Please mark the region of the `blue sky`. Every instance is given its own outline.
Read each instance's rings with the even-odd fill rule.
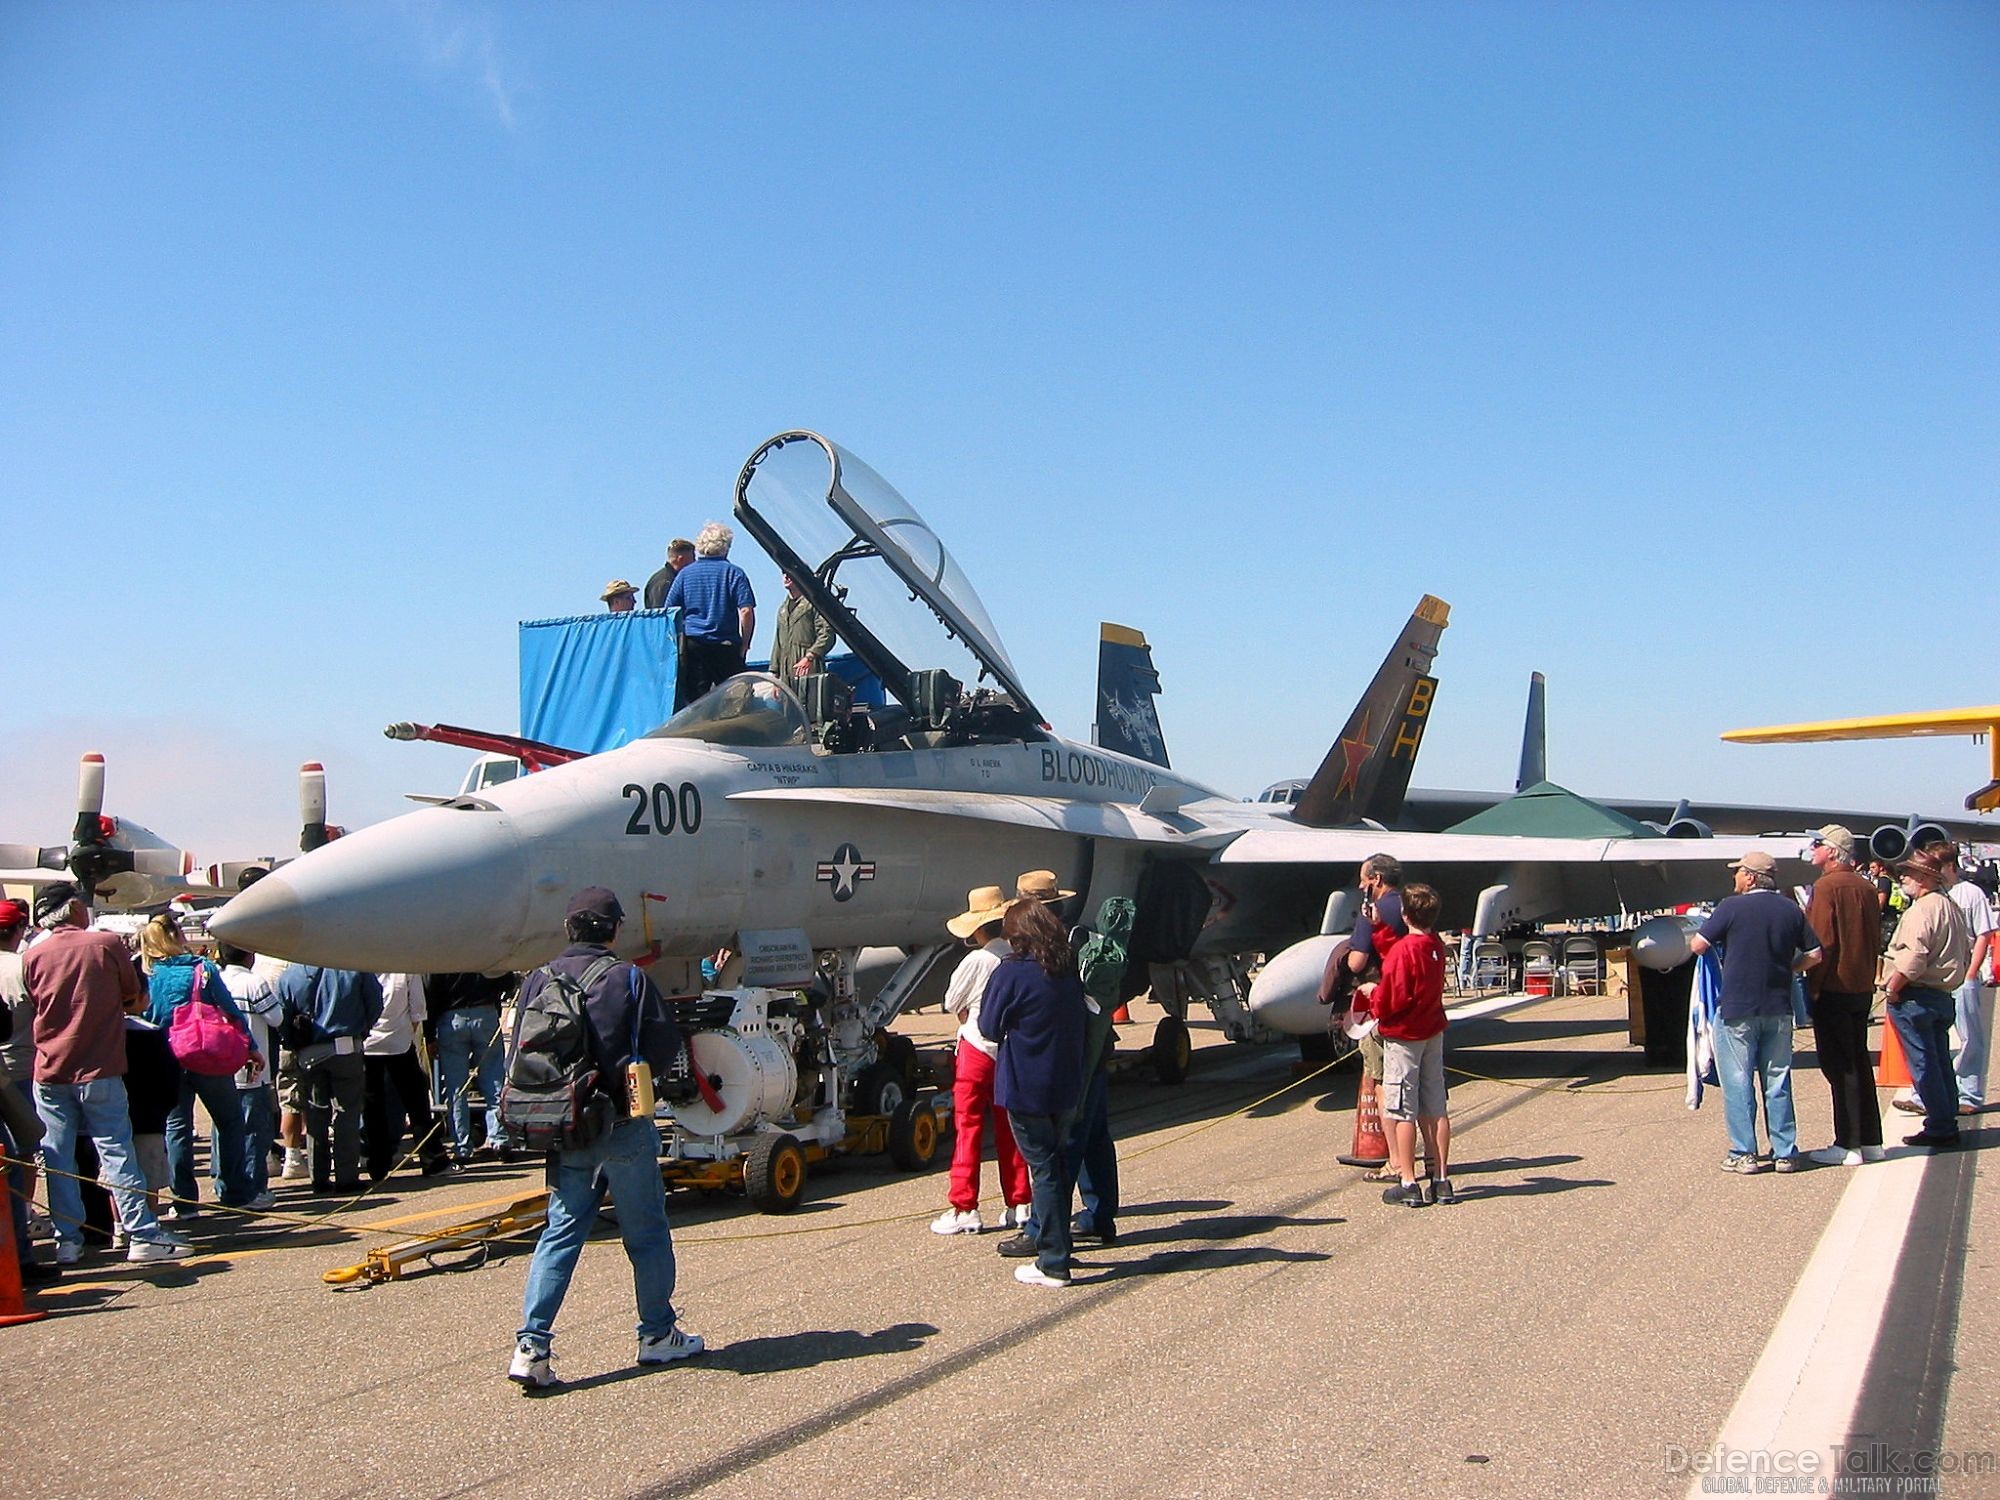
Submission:
[[[111,805],[212,859],[291,846],[297,762],[327,762],[335,821],[365,824],[458,781],[464,754],[380,738],[402,717],[515,728],[514,622],[591,608],[606,578],[646,576],[668,537],[725,514],[738,466],[765,435],[800,425],[827,432],[892,479],[958,552],[1044,712],[1087,738],[1097,620],[1135,624],[1153,640],[1176,764],[1241,794],[1315,765],[1402,618],[1425,590],[1453,604],[1419,785],[1508,785],[1528,672],[1551,676],[1552,773],[1579,791],[1954,809],[1985,767],[1966,741],[1750,750],[1715,739],[1733,725],[1995,700],[1989,546],[2000,457],[2000,12],[1976,5],[495,5],[318,3],[0,6],[0,474],[14,666],[0,701],[0,838],[60,840],[82,750],[111,756]]]

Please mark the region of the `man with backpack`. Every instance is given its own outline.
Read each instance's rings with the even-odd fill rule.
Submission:
[[[524,1146],[547,1151],[548,1215],[528,1269],[523,1318],[507,1377],[531,1393],[558,1384],[550,1366],[553,1324],[607,1189],[615,1203],[620,1234],[632,1269],[639,1316],[637,1362],[642,1366],[668,1363],[701,1353],[704,1341],[679,1327],[671,1300],[677,1274],[658,1160],[660,1138],[653,1114],[651,1078],[666,1076],[680,1059],[683,1041],[656,986],[635,966],[617,960],[610,950],[625,915],[613,891],[589,886],[572,898],[565,915],[570,947],[524,980],[514,1018],[500,1108],[508,1129]],[[641,1070],[646,1084],[627,1091],[627,1075]]]

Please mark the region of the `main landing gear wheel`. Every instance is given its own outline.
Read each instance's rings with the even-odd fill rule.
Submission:
[[[1184,1081],[1190,1069],[1192,1049],[1190,1032],[1183,1020],[1168,1014],[1160,1020],[1156,1027],[1150,1051],[1151,1062],[1157,1079],[1164,1084],[1178,1084]]]
[[[916,1172],[930,1167],[937,1158],[941,1135],[937,1116],[929,1103],[919,1100],[906,1100],[891,1114],[887,1143],[888,1153],[899,1168]]]
[[[911,1089],[903,1073],[891,1061],[879,1061],[864,1068],[856,1078],[853,1090],[853,1112],[862,1115],[892,1115],[910,1097]]]
[[[806,1158],[800,1143],[789,1133],[758,1135],[746,1154],[744,1165],[744,1183],[746,1196],[752,1205],[766,1213],[788,1213],[802,1201],[806,1177]]]
[[[887,1031],[878,1034],[882,1060],[894,1068],[902,1078],[907,1090],[915,1090],[919,1061],[916,1045],[910,1038],[901,1034]]]

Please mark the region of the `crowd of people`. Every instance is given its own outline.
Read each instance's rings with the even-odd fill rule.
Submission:
[[[679,679],[675,707],[682,708],[746,666],[756,626],[756,598],[746,573],[728,559],[735,535],[730,527],[709,521],[692,541],[677,537],[668,542],[664,565],[649,577],[642,589],[621,576],[608,582],[599,597],[610,613],[627,613],[639,609],[679,608]],[[789,571],[781,576],[787,598],[778,613],[768,670],[793,685],[821,670],[835,638],[831,626],[804,596]]]
[[[1885,1139],[1867,1035],[1868,1019],[1878,993],[1914,1085],[1891,1104],[1923,1118],[1919,1129],[1902,1137],[1905,1145],[1943,1152],[1961,1144],[1961,1118],[1982,1110],[1987,1056],[1983,988],[1993,980],[1996,954],[1995,873],[1948,842],[1928,843],[1863,875],[1854,834],[1831,824],[1814,835],[1811,858],[1820,872],[1803,905],[1778,888],[1775,861],[1754,851],[1733,865],[1736,892],[1718,904],[1691,942],[1698,955],[1715,949],[1719,964],[1712,1040],[1716,1079],[1723,1093],[1728,1146],[1721,1168],[1732,1173],[1795,1172],[1808,1163],[1854,1167],[1884,1157]],[[1811,1027],[1819,1065],[1831,1092],[1834,1140],[1822,1148],[1799,1150],[1791,1076],[1796,1031]],[[1764,1145],[1756,1127],[1761,1107]]]
[[[471,974],[373,974],[288,964],[221,943],[199,954],[170,910],[148,919],[131,947],[117,934],[91,929],[89,906],[73,883],[43,885],[31,913],[20,901],[0,901],[0,1143],[9,1160],[11,1227],[24,1281],[47,1283],[101,1244],[135,1262],[177,1261],[193,1251],[183,1231],[204,1210],[256,1217],[280,1209],[279,1190],[296,1183],[301,1209],[316,1199],[355,1197],[406,1168],[419,1184],[484,1158],[510,1162],[518,1155],[498,1112],[504,1053],[499,1018],[512,981]],[[208,1118],[208,1187],[197,1181],[196,1104]],[[482,1123],[470,1108],[474,1082],[489,1107]],[[38,1186],[48,1212],[34,1212]]]

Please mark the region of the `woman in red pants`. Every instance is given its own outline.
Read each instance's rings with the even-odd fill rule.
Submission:
[[[945,1006],[960,1019],[954,1069],[954,1113],[955,1139],[947,1209],[930,1227],[937,1234],[979,1233],[984,1227],[978,1209],[982,1135],[987,1116],[992,1118],[1003,1203],[1000,1227],[1019,1227],[1026,1222],[1031,1194],[1030,1172],[1016,1145],[1006,1113],[993,1103],[997,1047],[978,1032],[979,1005],[989,977],[1012,949],[1001,935],[1002,920],[1012,902],[997,885],[969,891],[967,911],[947,923],[948,930],[974,950],[963,959],[946,989]]]

